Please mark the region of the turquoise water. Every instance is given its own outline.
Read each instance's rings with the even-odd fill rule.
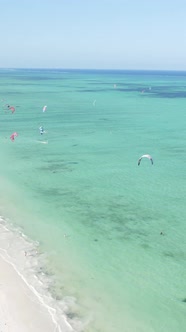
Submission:
[[[49,70],[28,70],[0,70],[0,91],[1,105],[0,124],[1,172],[0,205],[1,213],[10,224],[20,228],[31,240],[39,242],[39,251],[45,254],[45,272],[53,281],[49,289],[56,301],[65,303],[64,312],[73,328],[78,331],[90,332],[139,331],[162,331],[186,331],[185,311],[186,307],[186,278],[185,273],[186,243],[185,239],[186,227],[185,219],[186,211],[186,174],[185,170],[186,154],[186,133],[185,128],[186,112],[186,73],[176,72]],[[148,159],[143,159],[140,166],[137,166],[138,157],[147,153],[152,155],[154,162],[153,167]],[[17,108],[14,114],[5,108],[6,104],[13,105]],[[9,137],[15,130],[19,134],[12,143]],[[42,125],[46,131],[45,135],[40,135],[38,128]],[[47,110],[43,114],[42,107],[47,104]]]

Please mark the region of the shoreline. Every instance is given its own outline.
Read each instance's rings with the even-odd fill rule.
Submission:
[[[0,327],[2,332],[38,332],[42,331],[49,332],[66,332],[75,331],[68,321],[63,311],[56,304],[48,290],[48,287],[51,282],[47,276],[46,277],[42,271],[40,278],[34,273],[38,266],[38,254],[36,244],[29,242],[24,234],[9,229],[5,220],[0,216],[0,271]],[[14,252],[14,256],[10,254]]]
[[[0,305],[1,327],[1,331],[13,331],[17,332],[26,331],[31,332],[38,331],[44,331],[48,332],[52,331],[61,332],[62,330],[58,328],[57,322],[53,321],[52,317],[48,314],[47,310],[38,300],[38,299],[16,272],[12,266],[0,255],[0,267],[1,271],[0,278]]]

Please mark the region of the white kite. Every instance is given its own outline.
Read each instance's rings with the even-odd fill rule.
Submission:
[[[139,158],[138,163],[138,167],[140,165],[142,158],[148,158],[151,162],[152,166],[153,164],[153,160],[151,156],[152,155],[146,154],[144,155],[143,155]]]

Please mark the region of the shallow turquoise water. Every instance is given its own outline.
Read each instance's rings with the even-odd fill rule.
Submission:
[[[1,88],[0,141],[2,155],[0,167],[1,175],[4,179],[0,190],[1,208],[3,215],[15,225],[19,226],[27,236],[40,242],[40,250],[47,253],[46,271],[56,277],[51,292],[59,299],[70,298],[68,318],[78,330],[88,332],[99,331],[103,332],[122,331],[186,331],[185,316],[185,266],[186,248],[185,233],[186,229],[185,212],[186,177],[185,172],[186,153],[185,143],[186,73],[158,72],[29,70],[1,70],[0,83]],[[145,159],[137,167],[137,161],[140,155],[150,153],[155,161],[153,166]],[[12,114],[5,110],[4,104],[16,105],[16,112]],[[19,135],[12,144],[9,137],[15,130]],[[42,136],[38,133],[41,124],[47,132]],[[77,317],[83,322],[84,328],[75,325]],[[43,114],[42,107],[47,104],[47,111]]]

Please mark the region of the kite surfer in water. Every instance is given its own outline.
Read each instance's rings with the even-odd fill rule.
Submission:
[[[43,126],[40,126],[39,129],[41,135],[45,132]]]

